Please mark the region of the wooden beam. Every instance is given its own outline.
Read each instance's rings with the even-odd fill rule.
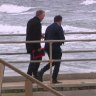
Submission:
[[[26,79],[25,82],[25,96],[33,96],[33,91],[31,90],[33,90],[32,86],[32,82],[30,80]]]
[[[3,79],[4,75],[4,71],[5,67],[1,62],[0,65],[0,96],[1,96],[2,84]]]

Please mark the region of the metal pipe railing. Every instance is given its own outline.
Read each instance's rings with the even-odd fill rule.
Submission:
[[[29,61],[29,62],[48,62],[50,63],[50,80],[52,83],[52,62],[55,62],[53,61],[57,62],[61,61],[62,62],[68,62],[72,61],[70,62],[75,61],[96,61],[96,59],[95,58],[83,59],[73,59],[59,60],[53,60],[52,57],[52,49],[51,51],[52,47],[52,43],[57,42],[94,42],[95,41],[96,43],[96,39],[81,39],[75,40],[71,39],[73,40],[52,40],[38,41],[0,41],[0,44],[10,44],[14,43],[12,44],[17,43],[17,44],[26,43],[43,43],[48,42],[50,45],[50,56],[49,60],[47,60],[41,61],[43,60],[33,61],[35,60]],[[78,52],[85,52],[83,51],[88,52],[89,52],[89,51],[89,50],[84,50],[85,51],[80,50],[78,51],[72,51],[68,52],[70,51],[65,51],[65,53],[69,53],[73,52],[71,53]],[[12,61],[9,63],[28,63],[28,62],[28,61]],[[96,50],[90,50],[90,53],[91,52],[94,52],[95,51],[96,53]],[[70,34],[71,34],[71,33],[70,32]],[[75,34],[75,33],[74,32],[74,34]],[[91,33],[90,32],[90,34],[91,34]],[[95,34],[95,33],[94,32],[94,34]],[[63,52],[64,52],[64,51],[63,50]]]
[[[38,43],[43,43],[47,42],[50,43],[50,56],[49,60],[43,60],[45,61],[40,60],[36,61],[32,60],[33,61],[8,61],[11,63],[21,63],[36,62],[49,62],[50,64],[50,80],[52,83],[52,62],[55,62],[53,61],[57,62],[61,61],[62,62],[68,62],[77,61],[75,62],[80,61],[96,61],[96,58],[82,59],[73,59],[59,60],[53,60],[52,57],[52,49],[51,51],[52,47],[52,43],[55,42],[95,42],[96,40],[96,39],[80,39],[76,40],[70,39],[72,40],[52,40],[38,41],[0,41],[0,44],[12,44],[16,43],[14,44],[18,43],[16,44],[27,43],[36,43],[40,42]],[[15,71],[23,76],[32,82],[34,81],[35,82],[45,88],[49,90],[54,94],[58,96],[63,96],[63,95],[51,88],[47,86],[46,86],[42,83],[28,75],[16,68],[3,60],[0,59],[0,63],[1,63]],[[63,53],[70,53],[85,52],[96,52],[96,50],[77,50],[75,51],[63,51]],[[67,34],[65,35],[78,34],[76,35],[81,34],[96,34],[96,32],[77,32],[79,33],[75,32],[68,32],[64,34]],[[0,36],[25,36],[25,34],[3,34],[1,35]],[[8,54],[6,55],[11,55],[15,54],[16,55],[17,53],[6,53],[7,54],[1,53],[0,54],[0,55],[4,55]],[[21,54],[27,54],[25,53],[19,53],[18,52],[19,56]]]
[[[67,51],[62,51],[62,53],[78,53],[87,52],[85,53],[89,52],[87,53],[92,52],[96,52],[96,50],[76,50],[70,51],[72,50],[65,50]],[[13,52],[11,53],[0,53],[0,55],[22,55],[27,54],[29,53],[21,52],[15,52],[17,53]]]
[[[54,60],[54,59],[50,61],[51,60],[38,60],[34,61],[36,60],[28,61],[8,61],[8,63],[24,63],[37,62],[61,62],[59,61],[64,62],[68,62],[77,61],[75,62],[80,61],[96,61],[96,58],[91,58],[87,59],[71,59],[59,60]]]
[[[48,44],[50,44],[50,55],[49,59],[50,67],[50,83],[52,83],[52,42]]]
[[[44,40],[40,41],[0,41],[0,44],[7,44],[18,43],[16,44],[25,43],[43,43],[48,42],[46,43],[50,42],[54,43],[59,42],[92,42],[96,41],[96,39],[82,39],[74,40],[76,39],[72,40],[74,39],[70,40],[46,40],[42,41]]]
[[[45,89],[48,90],[54,94],[54,95],[59,96],[64,96],[64,95],[55,90],[50,87],[45,85],[36,79],[31,76],[28,75],[23,72],[10,64],[1,59],[0,58],[0,63],[8,67],[9,68],[10,68],[24,77],[32,82],[35,82],[36,83]]]
[[[14,43],[38,43],[38,42],[42,43],[49,42],[47,43],[60,42],[75,42],[80,41],[81,42],[82,41],[87,42],[85,41],[89,42],[96,41],[96,39],[90,39],[92,40],[88,39],[88,40],[83,39],[81,40],[52,40],[38,41],[8,41],[10,42],[6,41],[2,42],[1,40],[0,44],[7,44],[11,43],[9,44]],[[79,50],[77,51],[63,51],[63,53],[71,53],[84,52],[96,52],[96,50]],[[67,62],[70,61],[81,61],[92,60],[96,60],[94,59],[80,59],[74,60],[70,59],[68,60],[62,60],[66,62],[67,61]],[[7,53],[7,54],[8,55],[17,54],[17,53]],[[2,53],[0,53],[2,55],[6,55],[6,54]],[[22,54],[23,53],[19,53],[18,54]],[[25,54],[24,52],[23,54]],[[42,62],[44,62],[43,60]],[[89,32],[88,31],[88,33],[89,33]],[[52,47],[52,44],[51,45]],[[32,62],[32,61],[31,60],[31,62]],[[40,60],[40,62],[41,62],[41,61]]]
[[[65,34],[70,34],[68,35],[73,34],[96,34],[96,32],[66,32],[63,34],[67,35]],[[26,34],[0,34],[0,36],[26,36]],[[44,34],[43,33],[43,35],[44,35]]]

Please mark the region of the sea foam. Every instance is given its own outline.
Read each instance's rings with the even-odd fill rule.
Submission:
[[[26,32],[26,26],[16,26],[10,25],[4,24],[6,25],[0,24],[0,34],[25,34]],[[74,26],[64,25],[66,26],[62,26],[65,31],[68,32],[95,32],[96,30],[96,29],[82,28]],[[42,33],[45,33],[45,31],[47,27],[48,26],[43,25],[42,28]]]
[[[94,0],[88,0],[84,1],[80,4],[87,5],[88,5],[96,3],[96,1]]]
[[[9,4],[2,4],[0,7],[0,12],[13,13],[19,13],[27,11],[33,7],[27,7],[15,5]]]

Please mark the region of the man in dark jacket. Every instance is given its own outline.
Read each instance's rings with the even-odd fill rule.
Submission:
[[[45,40],[65,40],[63,28],[61,27],[62,17],[63,16],[58,15],[54,17],[54,23],[47,27],[45,34]],[[65,42],[56,42],[52,44],[52,59],[61,59],[62,53],[60,46]],[[54,69],[52,77],[52,82],[55,83],[60,83],[57,81],[58,71],[59,73],[60,62],[54,62],[53,61],[52,66],[54,66]],[[49,63],[43,67],[38,73],[38,77],[40,81],[44,81],[42,79],[44,72],[48,70],[50,67],[50,63]],[[45,43],[45,50],[47,53],[50,58],[50,48],[49,43]]]
[[[43,10],[39,10],[37,11],[36,12],[36,16],[29,20],[27,24],[26,37],[26,41],[36,41],[37,39],[37,41],[41,40],[41,34],[42,36],[41,29],[42,25],[41,27],[41,21],[43,20],[45,16],[45,12]],[[33,55],[32,51],[35,50],[40,51],[41,50],[41,46],[40,43],[26,43],[27,54],[28,52],[30,55],[30,60],[40,60],[43,58],[33,59]],[[32,75],[32,73],[34,77],[37,78],[37,73],[40,63],[36,63],[32,62],[31,64],[30,62],[28,69],[27,74]]]

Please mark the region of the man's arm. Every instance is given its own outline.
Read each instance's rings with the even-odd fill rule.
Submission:
[[[65,40],[64,31],[62,27],[60,25],[59,29],[58,33],[59,32],[58,36],[59,34],[59,39],[61,40]],[[63,43],[65,42],[61,42],[61,44]]]

